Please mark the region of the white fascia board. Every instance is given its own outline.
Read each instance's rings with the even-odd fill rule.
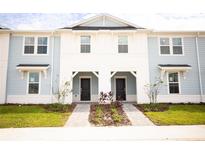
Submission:
[[[40,71],[47,70],[49,67],[50,66],[46,67],[30,67],[28,66],[24,67],[26,66],[22,66],[20,67],[16,67],[17,70],[22,71],[35,71],[33,70]]]
[[[158,66],[161,70],[170,71],[186,71],[192,69],[191,67],[164,67]]]
[[[11,30],[12,33],[31,33],[29,32],[36,33],[52,33],[56,31],[54,30]]]

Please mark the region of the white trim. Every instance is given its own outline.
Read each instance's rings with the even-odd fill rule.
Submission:
[[[51,38],[47,35],[23,35],[23,44],[22,51],[23,49],[22,54],[24,56],[48,56],[49,54],[49,44],[50,46],[49,38]],[[24,53],[25,41],[25,37],[34,37],[34,53],[32,54],[26,54]],[[37,53],[38,43],[38,38],[41,37],[46,37],[47,39],[47,53],[45,54],[41,54]]]
[[[172,72],[167,72],[167,80],[168,94],[171,95],[180,95],[181,93],[181,87],[180,76],[180,72],[176,72],[174,71]],[[169,80],[169,73],[177,73],[178,75],[178,81],[179,93],[170,93],[169,84],[170,83]]]
[[[200,103],[201,101],[201,99],[200,95],[158,95],[158,102],[163,103],[190,103],[188,102],[195,103]],[[205,98],[205,95],[201,96],[204,98]]]
[[[74,72],[76,73],[72,74],[72,78],[73,78],[80,72],[76,71]]]
[[[166,36],[161,35],[159,36],[158,37],[158,43],[159,51],[158,52],[159,56],[185,56],[184,49],[184,37],[180,36],[168,36],[164,35]],[[175,38],[181,38],[182,43],[181,47],[182,45],[182,54],[173,54],[173,44],[172,39]],[[161,54],[161,48],[160,47],[163,46],[169,46],[170,50],[170,54]],[[169,40],[169,45],[161,45],[160,42],[160,38],[168,38]]]
[[[111,75],[110,78],[112,78],[117,72],[118,71],[114,71]]]
[[[79,76],[79,102],[91,102],[92,100],[92,76],[85,76],[81,75],[83,76]],[[90,79],[90,100],[86,101],[81,100],[81,79]]]
[[[199,84],[200,88],[200,92],[201,98],[200,97],[202,103],[203,101],[203,96],[202,98],[203,92],[202,78],[201,75],[201,68],[199,55],[198,44],[198,37],[195,38],[196,47],[197,61],[198,68],[199,82],[200,86]]]
[[[40,95],[41,91],[41,72],[35,71],[29,71],[27,74],[27,82],[26,95]],[[38,73],[39,75],[39,83],[38,81],[39,87],[38,94],[29,94],[29,79],[30,73]]]
[[[96,71],[92,71],[93,74],[98,78],[99,78],[99,74],[96,73]]]
[[[10,103],[17,104],[15,103],[24,104],[48,104],[52,103],[51,100],[51,95],[44,95],[38,94],[40,95],[7,95],[7,99],[6,103]]]
[[[55,40],[53,39],[55,39],[53,34],[52,32],[51,39],[51,55],[52,53],[51,58],[51,71],[50,75],[51,73],[50,82],[51,86],[50,90],[51,98],[51,102],[53,102],[53,96],[52,98],[53,92],[53,74],[54,64],[53,66],[54,62],[54,44]]]
[[[127,76],[114,76],[114,92],[115,96],[114,94],[114,100],[116,100],[116,79],[125,79],[125,94],[126,96],[125,97],[126,99],[122,101],[127,101],[128,100],[127,97]]]

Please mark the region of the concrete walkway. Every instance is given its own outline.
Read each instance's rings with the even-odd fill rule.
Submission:
[[[64,127],[87,127],[91,126],[88,120],[90,109],[90,105],[88,104],[77,104],[77,105],[69,118]]]
[[[136,126],[114,127],[85,127],[53,128],[20,128],[0,129],[0,140],[15,141],[124,141],[147,140],[205,140],[205,125],[197,126]]]
[[[127,115],[131,122],[133,126],[154,126],[154,125],[144,114],[131,104],[123,104],[123,109]]]

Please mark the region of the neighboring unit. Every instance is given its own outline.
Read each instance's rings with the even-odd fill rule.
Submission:
[[[155,31],[144,28],[110,15],[104,14],[100,14],[67,27],[55,30],[35,31],[0,30],[0,49],[1,69],[4,73],[1,80],[1,103],[49,103],[56,102],[56,95],[65,82],[69,80],[72,91],[65,99],[65,103],[78,102],[97,102],[100,91],[107,92],[112,91],[114,95],[114,100],[121,100],[124,102],[129,102],[148,103],[149,101],[145,91],[145,85],[149,84],[161,79],[164,83],[160,90],[158,102],[172,102],[176,103],[183,102],[205,102],[205,32],[199,32],[195,31],[189,32],[185,32]]]
[[[9,44],[9,40],[10,36],[9,31],[7,28],[3,27],[0,26],[0,104],[6,102],[6,91],[7,75],[7,68],[8,60]]]

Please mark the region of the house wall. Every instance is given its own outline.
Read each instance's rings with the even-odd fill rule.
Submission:
[[[149,101],[144,91],[144,85],[149,83],[148,58],[147,41],[147,37],[146,33],[140,32],[128,32],[110,31],[86,32],[77,31],[73,32],[61,32],[61,48],[60,77],[60,81],[71,80],[72,72],[77,71],[95,71],[99,72],[99,91],[107,92],[111,90],[111,85],[110,80],[112,71],[136,71],[138,76],[137,80],[139,80],[137,87],[137,91],[139,92],[138,99],[139,102],[147,102]],[[91,53],[80,53],[80,35],[91,35]],[[128,35],[128,53],[118,53],[118,35]],[[68,96],[66,102],[72,102],[72,96]]]
[[[54,41],[54,50],[53,51],[52,48],[53,47],[52,42],[52,38],[53,37],[49,36],[49,46],[48,55],[23,55],[23,35],[14,35],[10,37],[9,62],[8,67],[7,89],[7,103],[49,103],[53,100],[51,100],[51,94],[52,90],[51,85],[51,68],[53,67],[53,74],[54,72],[53,84],[56,79],[57,84],[54,84],[54,86],[57,86],[59,81],[58,82],[57,76],[59,73],[59,59],[58,61],[60,50],[59,46],[60,48],[59,42],[60,44],[60,38],[55,36]],[[27,94],[27,79],[28,73],[24,73],[24,77],[22,80],[21,75],[21,73],[15,68],[19,64],[49,64],[50,68],[48,70],[47,77],[46,79],[41,71],[40,94],[38,95],[31,95]],[[54,63],[53,63],[55,67],[54,68],[52,65],[52,50],[53,52],[54,51],[55,57]],[[54,90],[57,87],[53,87]]]
[[[79,102],[80,100],[80,78],[83,77],[91,77],[91,101],[93,102],[97,102],[98,100],[98,93],[99,95],[98,88],[98,79],[93,73],[89,72],[79,72],[73,79],[73,102]]]
[[[186,35],[183,39],[184,49],[184,55],[182,56],[160,56],[159,53],[159,42],[158,37],[148,37],[148,44],[149,58],[149,62],[150,82],[153,83],[160,75],[160,71],[158,67],[158,64],[188,64],[192,66],[192,68],[189,72],[185,74],[185,80],[182,76],[182,74],[180,74],[180,81],[181,93],[177,95],[168,95],[167,78],[167,73],[164,77],[164,83],[160,91],[159,97],[159,101],[164,102],[199,102],[200,100],[200,86],[198,72],[197,58],[196,49],[195,37],[187,36]]]
[[[7,72],[8,58],[9,42],[9,33],[6,33],[0,32],[0,104],[1,104],[5,103],[6,99],[6,88]]]
[[[129,72],[117,72],[111,79],[111,91],[112,91],[114,95],[114,99],[116,99],[116,83],[115,79],[118,77],[125,77],[126,81],[126,101],[132,102],[136,102],[137,100],[137,91],[136,86],[137,88],[136,84],[137,86],[136,81],[136,77],[134,76]]]
[[[202,84],[203,94],[203,98],[202,96],[203,100],[201,101],[205,102],[205,37],[199,37],[198,40],[198,44],[199,56],[200,64],[201,76]]]

